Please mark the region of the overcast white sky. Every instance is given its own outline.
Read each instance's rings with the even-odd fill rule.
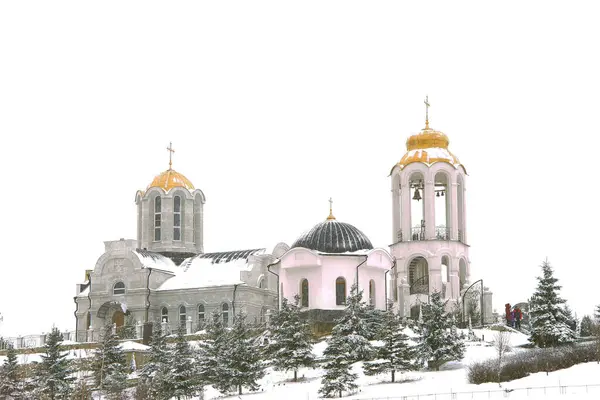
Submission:
[[[389,170],[403,156],[407,137],[423,128],[425,95],[429,94],[431,126],[448,134],[451,148],[468,169],[467,215],[473,278],[482,278],[494,293],[494,305],[501,313],[504,303],[524,301],[533,291],[541,262],[548,256],[563,287],[562,294],[581,317],[600,302],[598,253],[600,216],[596,181],[599,140],[598,118],[600,81],[598,2],[450,2],[346,1],[157,2],[153,1],[5,1],[0,3],[0,122],[1,146],[0,311],[4,316],[0,334],[47,332],[54,322],[62,329],[74,329],[74,287],[103,253],[103,241],[136,237],[134,194],[169,166],[166,147],[171,140],[176,150],[173,166],[205,192],[205,251],[221,251],[273,246],[282,240],[289,244],[301,233],[327,216],[330,196],[334,199],[334,216],[353,224],[369,236],[375,246],[387,248],[392,240]]]

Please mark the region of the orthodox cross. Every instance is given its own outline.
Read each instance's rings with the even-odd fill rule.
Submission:
[[[428,110],[430,106],[430,105],[428,101],[428,96],[426,96],[426,98],[424,102],[426,106],[426,129],[429,128],[428,114]]]
[[[169,151],[169,169],[173,168],[172,167],[172,155],[175,151],[172,147],[172,143],[171,141],[168,148],[167,146],[167,150]]]
[[[329,201],[330,205],[330,213],[327,219],[335,219],[335,218],[332,213],[332,205],[333,201],[331,197],[330,197]]]

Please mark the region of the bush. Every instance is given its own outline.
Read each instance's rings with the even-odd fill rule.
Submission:
[[[500,374],[498,374],[498,363],[497,359],[491,359],[481,362],[477,362],[470,365],[468,369],[468,379],[469,383],[478,384],[489,382],[505,382],[525,377],[533,373],[542,372],[550,372],[562,369],[568,368],[574,365],[591,361],[595,361],[595,356],[594,345],[584,345],[566,346],[555,348],[538,349],[520,352],[505,357],[500,370]]]

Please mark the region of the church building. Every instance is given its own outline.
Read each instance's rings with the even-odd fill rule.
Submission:
[[[224,323],[230,325],[236,313],[243,309],[251,322],[264,323],[269,313],[277,309],[284,297],[291,301],[299,294],[300,305],[315,324],[328,328],[343,309],[352,285],[356,283],[363,292],[363,299],[377,309],[385,310],[389,300],[402,316],[417,318],[420,304],[427,302],[430,292],[439,291],[450,306],[457,303],[470,282],[470,264],[468,252],[466,221],[466,169],[449,149],[449,139],[444,133],[430,129],[427,115],[425,128],[408,138],[406,152],[390,171],[392,199],[392,240],[389,249],[375,248],[367,236],[353,225],[336,219],[330,202],[330,215],[303,234],[290,246],[281,242],[273,248],[248,249],[218,252],[205,252],[203,226],[205,195],[182,174],[173,169],[170,156],[169,168],[154,178],[145,190],[138,190],[135,197],[137,208],[137,239],[108,241],[94,268],[86,271],[86,280],[77,286],[76,300],[77,341],[91,341],[106,323],[122,327],[128,318],[139,323],[163,321],[173,330],[182,323],[190,333],[199,330],[214,310],[221,310]],[[491,318],[491,292],[485,291],[484,313]]]

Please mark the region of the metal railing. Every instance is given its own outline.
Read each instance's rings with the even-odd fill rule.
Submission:
[[[411,230],[411,240],[414,241],[421,241],[425,240],[425,228],[423,227],[413,227]]]
[[[410,295],[417,294],[422,294],[429,295],[429,277],[430,276],[426,275],[411,283],[409,291]]]
[[[445,226],[439,226],[435,228],[435,233],[437,241],[438,240],[446,240],[446,241],[450,240],[450,228]]]

